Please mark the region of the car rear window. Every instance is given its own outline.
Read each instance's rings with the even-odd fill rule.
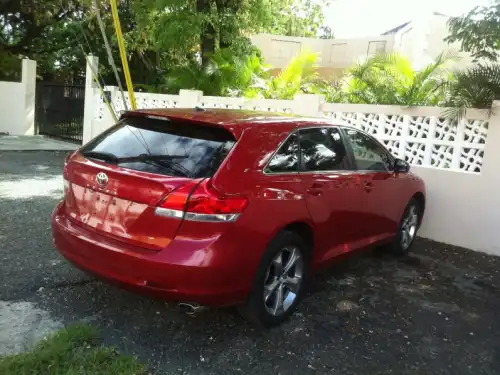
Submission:
[[[100,153],[115,157],[118,160],[110,161],[108,157],[101,160],[117,164],[121,167],[152,173],[183,177],[199,178],[212,176],[217,170],[229,152],[236,142],[233,135],[224,128],[200,125],[189,122],[147,117],[127,117],[91,141],[79,151],[83,154],[88,154],[92,158],[101,159]],[[120,161],[124,158],[137,158],[142,160]]]

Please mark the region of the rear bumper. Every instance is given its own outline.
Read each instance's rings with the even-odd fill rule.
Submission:
[[[183,238],[174,240],[163,250],[159,252],[134,246],[102,235],[83,227],[69,219],[63,213],[63,202],[55,208],[52,217],[52,233],[55,246],[62,255],[77,267],[100,278],[135,292],[167,300],[190,302],[196,302],[204,305],[221,306],[236,304],[245,300],[249,292],[252,280],[246,275],[241,275],[234,271],[238,269],[237,258],[227,257],[227,253],[234,253],[234,249],[229,249],[217,238],[210,238],[206,240]]]

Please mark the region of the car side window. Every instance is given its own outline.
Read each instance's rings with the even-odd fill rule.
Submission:
[[[388,171],[392,169],[392,160],[387,150],[386,150],[377,142],[370,137],[358,131],[351,129],[346,129],[347,138],[349,139],[353,151],[354,157],[358,170],[381,171]]]
[[[339,129],[331,127],[325,127],[321,128],[300,129],[301,165],[302,169],[306,171],[325,171],[346,170],[348,167],[347,153]]]
[[[299,151],[298,146],[298,137],[296,133],[290,135],[283,145],[279,149],[272,158],[269,163],[266,169],[266,172],[276,173],[289,172],[293,172],[298,170]]]

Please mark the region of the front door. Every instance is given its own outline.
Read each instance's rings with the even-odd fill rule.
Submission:
[[[359,238],[357,222],[361,208],[361,192],[359,178],[352,170],[350,161],[344,145],[341,133],[337,127],[317,127],[303,129],[299,131],[301,160],[300,171],[305,193],[307,206],[312,219],[316,227],[316,252],[314,261],[320,263],[344,252],[350,251],[353,245]]]
[[[352,129],[345,129],[346,136],[352,149],[362,188],[363,223],[367,242],[371,243],[386,239],[392,236],[396,233],[400,215],[398,203],[401,185],[401,177],[393,171],[394,158],[390,154],[378,141],[360,131]]]

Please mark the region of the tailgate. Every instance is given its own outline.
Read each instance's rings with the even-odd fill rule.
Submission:
[[[84,146],[68,160],[65,167],[64,176],[66,181],[65,196],[66,215],[81,225],[101,233],[136,245],[158,250],[165,248],[173,240],[184,216],[171,217],[155,214],[155,208],[170,193],[189,183],[184,189],[190,194],[190,185],[194,189],[199,181],[214,175],[236,142],[233,135],[225,129],[186,122],[180,122],[137,115],[122,120]]]
[[[115,238],[125,240],[132,244],[159,250],[167,246],[177,233],[181,220],[155,215],[155,206],[170,192],[192,180],[187,178],[181,178],[161,176],[132,171],[87,160],[78,154],[66,168],[65,177],[69,184],[65,197],[66,215],[83,225]],[[107,177],[108,181],[105,187],[101,187],[97,181],[97,176],[103,172]]]

